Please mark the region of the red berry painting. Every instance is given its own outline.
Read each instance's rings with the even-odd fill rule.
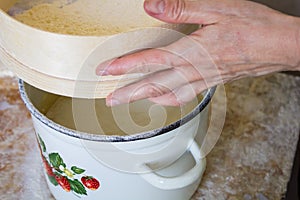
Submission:
[[[67,177],[65,176],[57,175],[56,174],[55,179],[60,186],[67,192],[70,192],[71,188],[70,184]]]
[[[89,189],[93,190],[97,190],[100,186],[100,184],[98,180],[93,177],[89,176],[83,176],[81,179],[81,181],[85,187],[87,187]]]
[[[41,154],[44,168],[50,182],[55,186],[59,186],[67,192],[73,192],[77,195],[87,195],[87,191],[86,189],[94,191],[100,189],[100,183],[95,177],[85,174],[85,169],[80,168],[76,166],[73,166],[70,168],[67,167],[59,153],[55,152],[49,153],[48,154],[46,146],[39,134],[37,137]]]

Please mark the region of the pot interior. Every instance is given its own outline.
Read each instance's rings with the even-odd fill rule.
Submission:
[[[159,105],[153,103],[148,100],[141,100],[133,103],[120,105],[115,107],[107,107],[105,104],[105,99],[84,99],[61,96],[43,91],[25,83],[24,84],[28,99],[37,110],[46,118],[53,122],[69,129],[91,134],[100,135],[115,135],[119,136],[132,135],[159,129],[172,125],[188,115],[197,107],[203,98],[203,95],[200,95],[192,101],[185,105],[176,107]]]

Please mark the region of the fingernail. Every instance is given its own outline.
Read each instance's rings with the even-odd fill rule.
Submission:
[[[97,71],[96,74],[100,76],[106,76],[111,74],[107,71],[103,70],[104,71]]]
[[[116,106],[121,104],[121,102],[119,100],[115,99],[112,99],[108,100],[108,101],[106,105],[109,106]]]
[[[145,3],[145,7],[147,10],[148,11],[154,14],[160,14],[164,13],[165,7],[165,1],[163,0],[146,0]]]

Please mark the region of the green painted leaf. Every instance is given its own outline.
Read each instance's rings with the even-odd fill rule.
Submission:
[[[47,174],[49,181],[55,186],[59,185],[58,184],[55,178],[54,177]]]
[[[60,164],[61,165],[65,167],[66,167],[65,163],[64,163],[62,158],[61,157],[58,153],[53,153],[49,154],[49,156],[50,162],[54,168],[59,169]]]
[[[77,167],[76,166],[72,166],[71,169],[74,173],[79,174],[81,174],[85,172],[85,170]]]
[[[44,142],[38,133],[38,137],[39,143],[43,152],[46,152],[46,147]]]
[[[76,179],[72,180],[68,179],[69,183],[70,183],[71,189],[72,190],[76,193],[82,195],[87,195],[87,192],[85,188],[81,182]]]

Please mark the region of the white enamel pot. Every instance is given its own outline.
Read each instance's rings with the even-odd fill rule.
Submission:
[[[195,140],[195,136],[205,135],[208,128],[209,108],[211,98],[215,91],[215,87],[207,90],[203,98],[191,112],[172,124],[159,129],[132,135],[121,136],[115,135],[98,135],[80,132],[66,128],[46,118],[40,109],[41,104],[46,101],[50,102],[53,95],[35,88],[20,80],[19,87],[21,96],[32,116],[33,123],[38,139],[45,171],[45,175],[49,188],[56,199],[61,200],[75,200],[79,198],[97,200],[101,199],[118,200],[122,199],[135,200],[189,200],[197,188],[205,169],[206,161],[199,148],[199,144]]]

